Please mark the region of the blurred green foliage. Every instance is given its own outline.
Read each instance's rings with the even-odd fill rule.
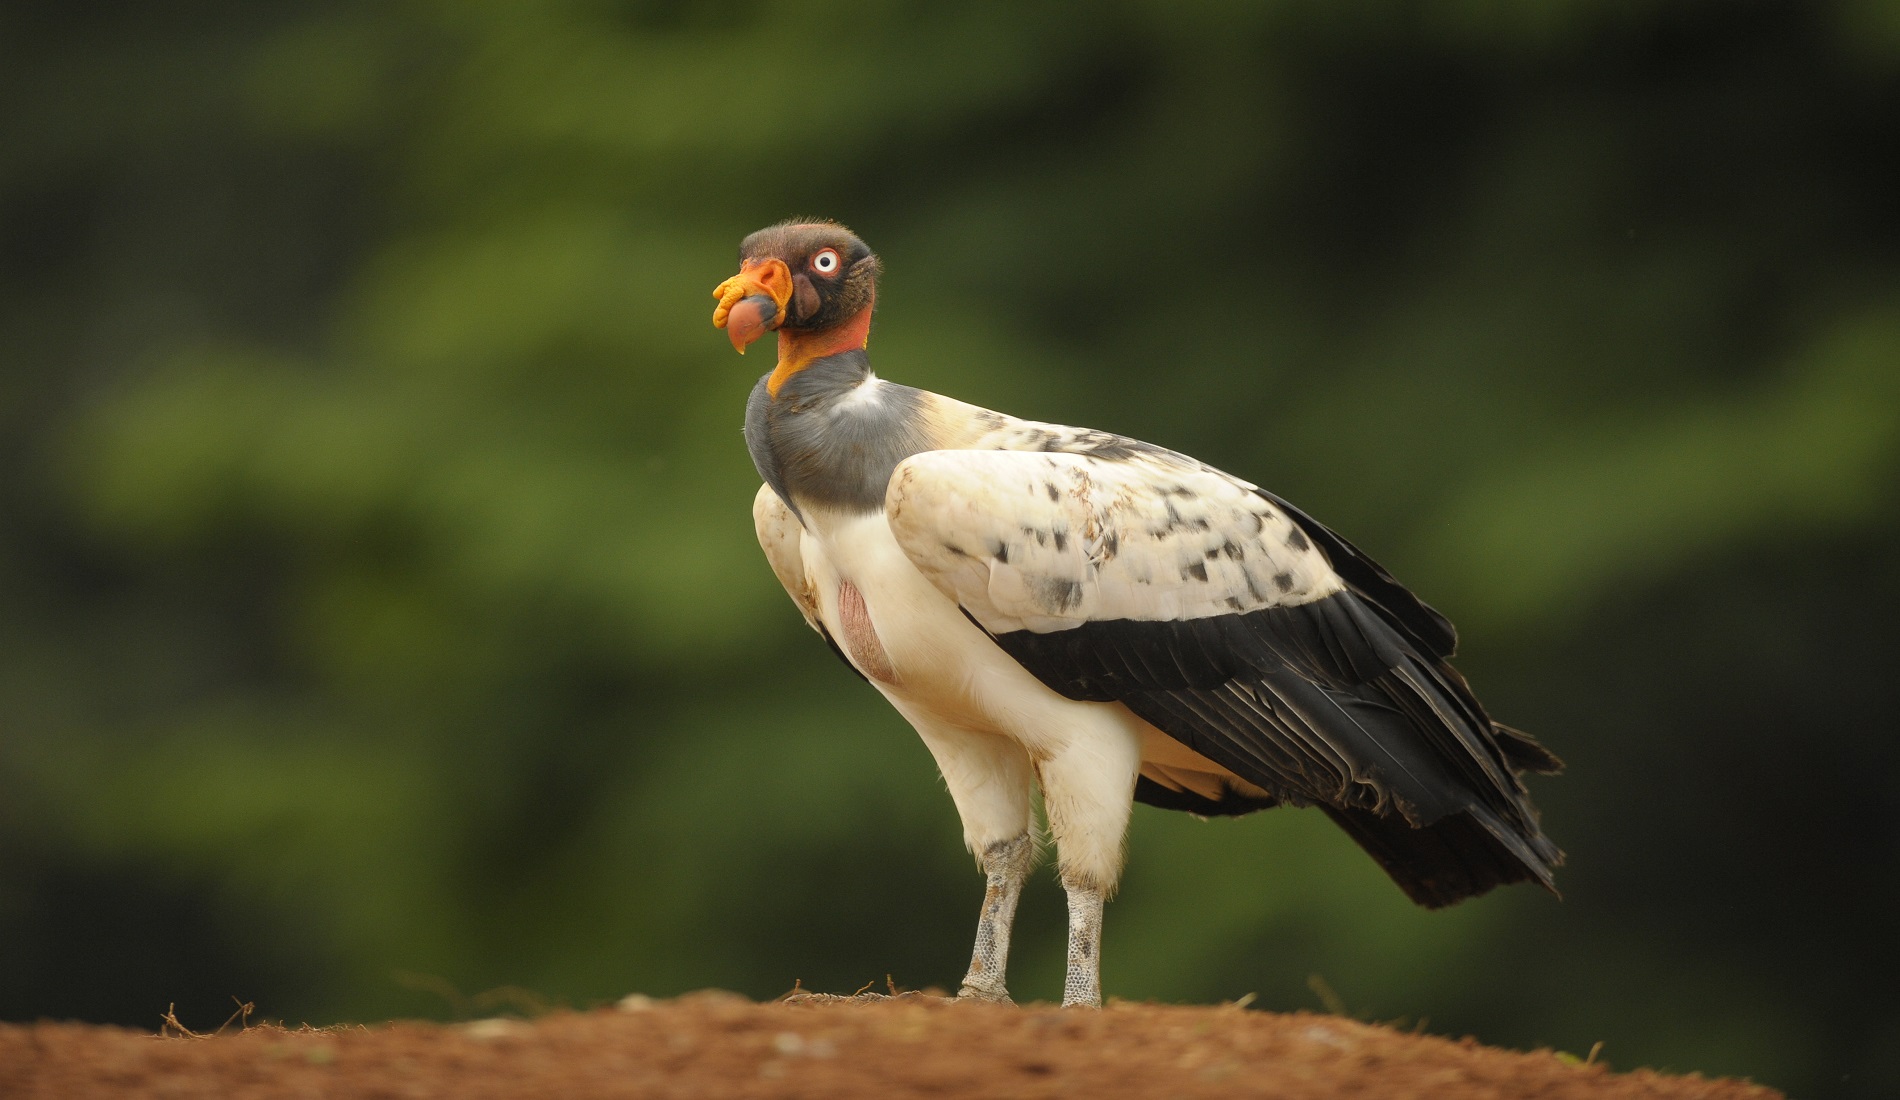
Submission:
[[[513,985],[577,1006],[641,991],[952,984],[962,971],[980,890],[949,804],[916,738],[806,632],[753,545],[739,411],[762,361],[735,359],[707,316],[744,233],[793,213],[846,220],[887,262],[872,356],[883,375],[1024,416],[1114,429],[1188,451],[1285,494],[1358,541],[1465,628],[1464,667],[1499,716],[1537,732],[1573,765],[1535,790],[1570,857],[1563,903],[1519,889],[1433,915],[1415,909],[1323,819],[1289,810],[1218,824],[1141,810],[1106,940],[1112,994],[1318,1008],[1306,979],[1319,973],[1354,1012],[1513,1045],[1605,1046],[1611,1062],[1752,1075],[1807,1096],[1883,1096],[1900,1076],[1900,1020],[1882,975],[1900,974],[1900,693],[1893,625],[1900,606],[1900,7],[1886,3],[1115,3],[1096,6],[584,0],[79,6],[24,0],[0,22],[0,943],[0,1015],[152,1022],[172,1000],[191,1023],[214,1022],[233,993],[277,1017],[321,1022],[460,1011],[478,991]],[[1061,968],[1060,892],[1041,878],[1026,902],[1014,988],[1053,997]]]

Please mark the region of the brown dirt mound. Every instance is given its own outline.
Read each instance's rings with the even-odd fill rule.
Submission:
[[[1327,1016],[1123,1003],[1098,1012],[965,1004],[914,994],[890,998],[809,997],[760,1005],[731,994],[707,992],[665,1002],[630,996],[619,1008],[453,1025],[410,1023],[315,1030],[260,1026],[213,1037],[162,1037],[119,1028],[55,1023],[0,1026],[0,1098],[225,1097],[482,1098],[955,1096],[1014,1097],[1146,1097],[1407,1098],[1418,1097],[1771,1100],[1776,1091],[1740,1081],[1612,1071],[1549,1052],[1509,1052]]]

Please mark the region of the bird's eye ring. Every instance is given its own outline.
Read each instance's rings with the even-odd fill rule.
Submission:
[[[831,249],[825,249],[816,254],[811,261],[812,268],[820,274],[831,275],[838,270],[840,263],[840,258],[837,252]]]

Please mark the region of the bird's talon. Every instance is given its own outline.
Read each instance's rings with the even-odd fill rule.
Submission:
[[[988,990],[966,983],[959,990],[957,1000],[965,1000],[1013,1006],[1015,1003],[1005,989]]]

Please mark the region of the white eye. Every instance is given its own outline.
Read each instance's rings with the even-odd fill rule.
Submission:
[[[825,249],[814,256],[811,262],[812,268],[819,273],[828,275],[834,273],[839,267],[840,259],[837,253],[830,249]]]

